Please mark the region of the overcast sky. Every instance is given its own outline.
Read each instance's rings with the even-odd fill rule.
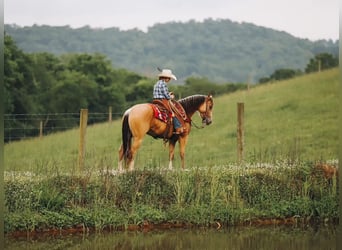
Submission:
[[[178,21],[185,22],[191,20],[202,21],[208,18],[219,19],[229,19],[233,21],[253,23],[257,25],[287,32],[297,37],[313,40],[322,39],[331,39],[335,40],[339,38],[339,0],[4,0],[4,24],[16,24],[22,26],[30,26],[34,24],[57,26],[68,25],[74,28],[85,26],[108,28],[109,27],[117,27],[123,30],[137,28],[145,31],[156,23],[164,23],[172,21]]]

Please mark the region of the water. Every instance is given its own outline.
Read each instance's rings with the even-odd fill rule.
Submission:
[[[327,227],[314,228],[310,227],[305,228],[270,226],[272,227],[236,227],[229,229],[218,230],[210,229],[178,229],[172,230],[141,232],[143,231],[127,232],[95,233],[87,235],[82,234],[63,236],[62,235],[37,238],[14,239],[6,238],[5,243],[5,249],[87,249],[91,250],[100,249],[119,249],[124,250],[129,249],[136,250],[140,249],[157,250],[194,249],[198,250],[205,249],[213,249],[218,250],[222,249],[243,250],[286,250],[293,249],[303,250],[307,249],[314,250],[332,250],[337,249],[336,244],[336,228],[331,226]]]

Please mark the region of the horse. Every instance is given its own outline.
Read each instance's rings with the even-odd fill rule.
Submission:
[[[167,123],[155,117],[154,111],[151,103],[144,103],[135,105],[125,111],[122,118],[122,143],[119,149],[119,157],[118,168],[119,172],[124,172],[122,164],[124,160],[125,167],[130,171],[134,171],[134,158],[137,152],[140,147],[144,137],[147,134],[156,138],[162,138],[169,143],[169,169],[172,170],[172,162],[174,158],[174,151],[177,140],[179,142],[181,165],[182,169],[185,170],[185,149],[191,129],[193,123],[191,119],[194,113],[198,112],[202,120],[202,127],[212,124],[213,98],[211,95],[201,95],[197,94],[180,99],[178,102],[183,108],[187,118],[184,122],[186,132],[178,135],[173,133],[173,129],[170,129]]]

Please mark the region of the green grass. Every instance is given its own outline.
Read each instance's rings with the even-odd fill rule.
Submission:
[[[113,229],[125,227],[132,224],[142,226],[146,221],[151,224],[168,223],[184,224],[196,226],[210,226],[218,222],[223,226],[246,225],[262,222],[267,223],[273,219],[277,219],[281,223],[285,223],[285,219],[291,219],[293,225],[315,222],[320,223],[325,221],[334,222],[338,217],[338,191],[336,177],[330,182],[320,176],[313,177],[310,172],[314,170],[310,165],[299,165],[292,167],[282,164],[276,166],[251,166],[245,165],[243,169],[234,165],[226,166],[196,168],[189,171],[133,171],[125,174],[117,175],[106,173],[95,175],[91,178],[66,175],[49,176],[29,179],[16,175],[10,180],[6,177],[5,184],[5,232],[10,233],[18,230],[29,233],[35,230],[39,232],[50,229],[65,229],[77,227],[94,228],[99,231],[109,227]]]
[[[86,137],[86,154],[84,175],[77,175],[77,165],[79,138],[79,130],[75,129],[42,137],[9,143],[4,146],[5,166],[5,232],[23,231],[29,233],[33,230],[64,229],[75,227],[94,228],[99,231],[105,228],[126,228],[131,224],[142,225],[146,221],[155,224],[166,222],[205,226],[219,223],[226,226],[256,223],[261,219],[266,221],[293,219],[295,223],[307,223],[316,219],[320,222],[335,221],[338,217],[338,179],[327,180],[316,174],[313,161],[327,161],[336,167],[338,142],[337,136],[338,132],[338,70],[334,69],[268,85],[256,86],[248,90],[215,98],[213,124],[203,129],[192,128],[186,152],[186,166],[189,171],[162,171],[168,165],[168,151],[162,141],[146,136],[136,160],[136,171],[114,176],[110,170],[117,169],[117,153],[121,140],[121,125],[119,120],[109,123],[98,124],[88,127]],[[237,102],[245,102],[245,163],[237,164],[236,134],[237,128]],[[180,161],[176,154],[175,168],[180,170]],[[200,125],[200,118],[195,115],[194,122]]]
[[[338,83],[339,77],[338,68],[318,73],[311,74],[280,82],[255,87],[247,91],[241,91],[228,95],[215,98],[213,124],[203,129],[192,129],[186,151],[186,168],[194,168],[204,166],[224,165],[236,162],[237,154],[236,144],[237,116],[237,102],[245,102],[245,159],[249,162],[269,162],[281,159],[298,159],[306,161],[312,161],[337,159],[338,137]],[[5,164],[5,171],[31,171],[37,173],[49,173],[50,171],[75,172],[77,165],[79,134],[78,128],[54,134],[39,138],[23,140],[6,144],[4,148]],[[89,126],[87,130],[86,141],[86,170],[108,168],[117,169],[117,153],[121,139],[121,122],[117,120],[110,124],[106,123]],[[168,163],[168,148],[163,146],[163,141],[146,136],[142,146],[138,153],[136,161],[136,169],[157,169],[166,167]],[[179,168],[180,162],[177,149],[174,167]],[[195,113],[194,120],[196,124],[200,124],[200,120]]]

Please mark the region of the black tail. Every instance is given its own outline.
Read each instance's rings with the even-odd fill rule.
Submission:
[[[128,118],[129,114],[128,113],[124,115],[122,123],[122,143],[123,147],[124,161],[126,162],[128,161],[126,160],[131,158],[131,149],[130,151],[132,138],[132,133],[129,127]]]

